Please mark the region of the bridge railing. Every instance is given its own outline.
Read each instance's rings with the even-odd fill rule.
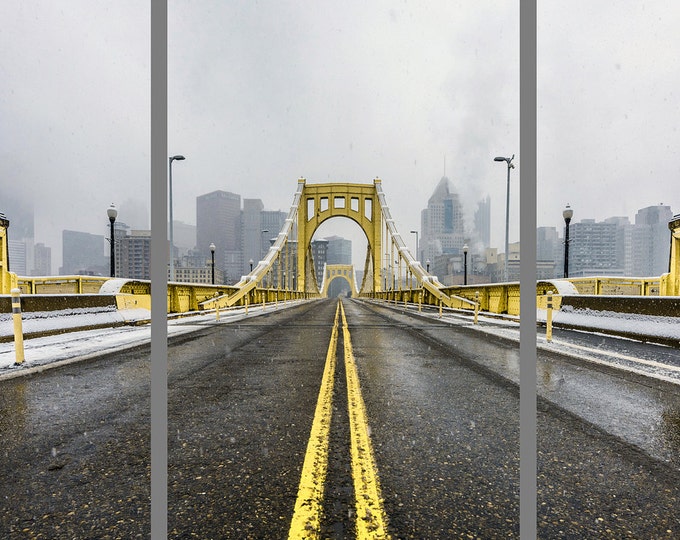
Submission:
[[[591,277],[571,278],[568,279],[576,288],[579,294],[596,295],[626,295],[649,296],[660,296],[661,277],[619,277],[597,276],[589,276]]]
[[[17,287],[21,290],[21,294],[94,294],[98,293],[102,285],[112,278],[99,276],[92,276],[73,275],[69,276],[37,277],[17,277]]]

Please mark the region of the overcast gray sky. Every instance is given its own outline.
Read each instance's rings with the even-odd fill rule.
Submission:
[[[183,153],[188,159],[173,166],[174,218],[195,224],[195,196],[220,189],[263,200],[266,208],[288,210],[299,176],[311,182],[345,181],[368,182],[379,175],[399,231],[414,244],[409,230],[420,229],[420,213],[445,170],[462,196],[470,220],[478,199],[488,194],[492,199],[492,243],[502,249],[505,217],[505,167],[492,157],[517,154],[511,189],[511,241],[518,240],[519,173],[519,54],[518,1],[325,2],[207,1],[169,1],[169,153]],[[119,219],[137,227],[148,227],[149,181],[149,9],[145,2],[89,0],[61,2],[29,0],[4,4],[0,42],[0,210],[11,216],[8,193],[33,201],[36,213],[35,240],[53,246],[53,272],[61,262],[61,229],[107,234],[106,208],[114,201],[120,208]],[[574,220],[634,214],[639,207],[664,202],[680,213],[678,143],[680,70],[678,63],[680,13],[674,2],[599,2],[547,1],[539,3],[539,225],[562,226],[561,211],[567,202],[575,209]],[[327,234],[342,233],[341,220],[333,220]]]

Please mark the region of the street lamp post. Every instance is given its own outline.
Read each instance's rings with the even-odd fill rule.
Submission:
[[[169,229],[170,237],[169,239],[170,243],[170,280],[174,282],[174,252],[173,229],[173,214],[172,191],[172,164],[174,160],[185,160],[184,155],[177,155],[169,157]]]
[[[514,158],[514,153],[511,158],[503,157],[495,157],[493,161],[505,161],[507,164],[507,182],[506,205],[506,220],[505,243],[505,252],[504,281],[508,282],[508,268],[509,234],[509,201],[510,179],[510,169],[514,168],[514,164],[511,163]]]
[[[111,277],[115,277],[115,262],[114,239],[114,223],[116,219],[118,213],[116,208],[113,202],[107,210],[107,214],[110,222],[110,273]]]
[[[428,258],[426,261],[426,270],[429,274],[430,263],[430,261]]]
[[[464,258],[464,285],[467,285],[467,258],[468,248],[467,244],[464,244],[463,248]]]
[[[411,230],[413,231],[409,231],[413,234],[415,234],[416,239],[415,252],[415,259],[418,260],[419,260],[419,256],[418,249],[419,249],[418,234],[419,234],[417,230]]]
[[[216,247],[214,243],[211,242],[209,248],[211,252],[212,270],[211,268],[212,279],[212,283],[214,286],[215,282],[215,251]]]
[[[250,259],[249,262],[250,267],[250,271],[252,274],[253,267],[253,263],[254,263],[253,259]]]
[[[563,211],[563,217],[565,221],[565,237],[564,260],[564,279],[569,277],[568,269],[569,270],[568,264],[569,250],[569,227],[571,219],[573,215],[573,211],[568,204]]]

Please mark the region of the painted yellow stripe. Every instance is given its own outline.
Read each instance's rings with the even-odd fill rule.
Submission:
[[[334,324],[328,349],[322,381],[302,471],[294,513],[289,531],[289,539],[315,539],[320,538],[320,526],[324,488],[327,470],[329,438],[332,409],[332,401],[338,332],[339,311],[341,306],[339,302],[336,310]]]
[[[356,366],[352,350],[351,340],[345,315],[344,309],[340,303],[343,331],[344,358],[346,370],[351,447],[352,474],[354,482],[356,513],[356,538],[360,540],[369,539],[389,539],[386,516],[383,505],[376,464],[369,434],[365,405],[361,394]]]

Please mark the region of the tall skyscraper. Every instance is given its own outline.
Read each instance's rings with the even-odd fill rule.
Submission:
[[[465,234],[463,213],[459,195],[455,191],[451,182],[447,177],[442,177],[434,192],[428,201],[428,207],[421,212],[421,230],[420,249],[425,259],[433,260],[438,256],[444,254],[458,254],[465,243]]]
[[[242,261],[243,257],[241,245],[241,197],[237,194],[218,190],[204,195],[198,196],[196,200],[196,227],[197,249],[206,257],[210,257],[210,244],[214,243],[216,247],[215,254],[216,267],[222,269],[227,283],[236,282],[242,274],[243,266]]]

